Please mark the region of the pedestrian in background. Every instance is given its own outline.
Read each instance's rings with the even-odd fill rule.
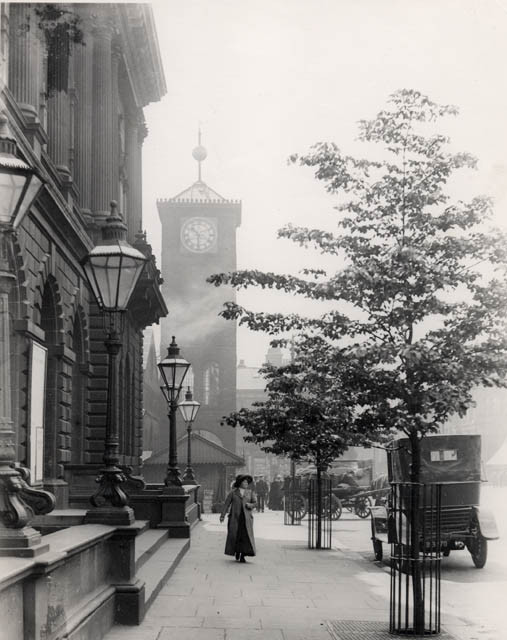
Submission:
[[[258,502],[255,492],[248,487],[253,481],[252,476],[240,474],[236,478],[233,489],[228,493],[220,517],[220,522],[224,521],[225,516],[229,511],[228,520],[228,529],[224,554],[234,556],[237,562],[246,563],[245,556],[256,556],[255,543],[253,529],[253,510]]]
[[[274,480],[271,484],[269,493],[268,506],[271,510],[282,510],[283,508],[282,476],[277,475]]]
[[[256,486],[256,492],[258,501],[257,508],[258,512],[264,512],[265,506],[265,501],[267,494],[268,496],[269,488],[267,483],[264,479],[264,475],[260,475],[257,481]]]

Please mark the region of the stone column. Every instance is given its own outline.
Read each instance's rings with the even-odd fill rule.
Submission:
[[[130,113],[126,120],[126,153],[128,189],[128,215],[127,219],[128,233],[128,240],[132,243],[135,241],[136,235],[141,229],[142,223],[142,145],[145,135],[145,127],[142,112],[137,113]]]
[[[71,126],[71,97],[68,90],[55,90],[48,96],[47,111],[48,152],[61,176],[67,179],[70,177],[70,159],[71,137],[70,124]],[[68,73],[68,69],[61,69],[60,73]],[[69,84],[67,80],[64,84]]]
[[[8,79],[8,52],[9,48],[8,44],[9,34],[9,7],[5,3],[1,3],[0,8],[0,87],[6,86]]]
[[[9,291],[15,280],[14,276],[8,272],[7,238],[1,238],[0,243],[0,296],[0,360],[3,364],[0,368],[0,467],[15,460],[15,441],[11,417],[11,391],[9,317]],[[0,233],[7,233],[0,229]]]
[[[120,179],[119,171],[120,157],[119,124],[120,109],[119,108],[119,71],[121,56],[121,45],[115,40],[112,45],[111,78],[112,76],[112,136],[111,140],[112,150],[112,183],[111,196],[113,200],[120,201],[119,181]],[[126,212],[120,211],[122,215]]]
[[[89,215],[91,211],[92,150],[92,132],[93,120],[92,101],[93,79],[93,40],[88,36],[84,46],[76,46],[74,54],[75,66],[76,105],[75,112],[75,140],[74,177],[79,190],[79,203],[82,211],[85,215]],[[85,33],[88,34],[88,26]]]
[[[92,140],[92,189],[91,204],[93,215],[99,218],[109,216],[109,210],[113,178],[113,151],[111,142],[112,138],[113,109],[112,88],[112,26],[105,15],[100,12],[97,18],[97,24],[94,33],[93,68],[93,106],[92,129],[90,133]]]
[[[27,4],[10,3],[10,20],[9,75],[9,87],[20,107],[23,114],[28,122],[39,121],[39,107],[41,84],[41,40],[43,36],[37,25],[38,20],[33,7]]]

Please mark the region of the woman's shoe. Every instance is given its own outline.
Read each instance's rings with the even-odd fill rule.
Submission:
[[[246,560],[244,555],[242,553],[239,560],[240,563],[246,563]]]
[[[236,551],[235,556],[236,561],[239,561],[240,559],[240,554],[241,553],[237,552]]]

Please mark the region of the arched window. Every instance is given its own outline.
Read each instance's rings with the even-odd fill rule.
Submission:
[[[72,349],[75,355],[75,360],[72,367],[72,396],[71,419],[71,461],[75,464],[80,464],[84,463],[85,433],[85,414],[86,383],[87,378],[83,373],[83,367],[85,363],[83,329],[79,314],[75,316],[73,325],[72,342]]]
[[[194,393],[194,373],[191,364],[184,379],[184,383],[182,389],[181,395],[184,396],[183,392],[188,390],[189,387],[192,393]]]
[[[57,336],[56,299],[51,285],[47,283],[44,289],[41,303],[40,316],[40,325],[45,334],[45,345],[48,349],[44,418],[44,479],[56,478],[61,475],[58,465],[59,459],[57,452],[57,439],[58,401],[57,386],[58,370],[54,347],[57,345]]]
[[[219,366],[215,361],[206,367],[203,376],[203,404],[210,406],[217,406],[220,390],[220,375]]]

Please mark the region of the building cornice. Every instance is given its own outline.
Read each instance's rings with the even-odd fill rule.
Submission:
[[[158,102],[167,92],[166,85],[152,9],[148,4],[117,4],[120,17],[120,38],[122,43],[123,55],[126,69],[132,89],[136,106],[141,108],[152,102]]]

